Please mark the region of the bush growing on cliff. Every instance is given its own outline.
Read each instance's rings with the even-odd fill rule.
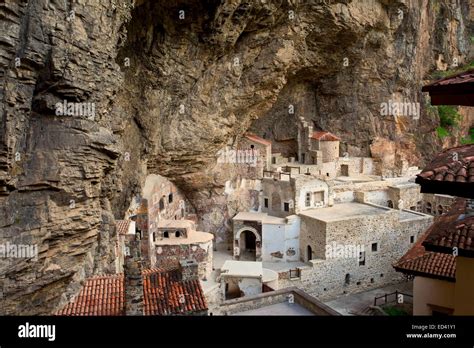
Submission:
[[[440,118],[440,123],[441,127],[449,127],[456,126],[458,125],[461,118],[461,116],[458,112],[457,108],[453,106],[447,105],[441,105],[439,106],[438,107],[438,114]]]
[[[466,137],[461,138],[460,143],[463,144],[474,144],[474,128],[470,128],[468,136]]]

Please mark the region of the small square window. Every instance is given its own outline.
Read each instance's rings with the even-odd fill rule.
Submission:
[[[284,211],[289,212],[289,203],[285,202],[284,205]]]
[[[371,248],[372,252],[374,252],[378,251],[378,244],[376,243],[372,243]]]

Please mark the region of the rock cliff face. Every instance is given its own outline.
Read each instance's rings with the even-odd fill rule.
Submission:
[[[94,273],[113,272],[114,218],[121,218],[133,195],[139,193],[147,174],[155,173],[169,177],[185,193],[208,228],[225,238],[229,214],[223,185],[233,174],[215,169],[218,149],[234,142],[249,128],[275,141],[283,152],[291,152],[296,117],[302,116],[343,138],[343,150],[350,154],[383,156],[389,144],[401,158],[416,166],[441,146],[434,133],[438,118],[427,113],[420,88],[427,73],[440,65],[466,62],[469,56],[473,4],[463,0],[295,1],[250,0],[200,1],[114,1],[7,0],[0,8],[2,32],[0,39],[1,88],[0,169],[0,244],[37,244],[39,249],[38,260],[0,258],[0,314],[46,314],[52,312],[78,290],[84,278]],[[380,104],[391,99],[421,102],[422,115],[419,120],[380,115]],[[57,115],[57,103],[70,103],[92,103],[94,112],[80,116]],[[295,114],[287,113],[290,103],[295,109]]]

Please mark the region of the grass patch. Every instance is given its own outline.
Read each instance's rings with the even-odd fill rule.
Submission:
[[[461,138],[460,143],[464,145],[467,144],[474,144],[474,128],[470,128],[468,136],[466,137]]]
[[[389,306],[382,309],[390,316],[409,316],[409,314],[405,309],[395,306]]]
[[[436,108],[438,109],[438,114],[440,118],[440,126],[443,127],[449,127],[456,126],[458,125],[460,120],[461,120],[461,116],[458,112],[458,111],[457,107],[448,105],[440,105]]]
[[[445,71],[437,70],[432,73],[429,77],[431,79],[436,80],[440,79],[466,71],[472,69],[474,69],[474,59],[466,64],[452,69],[449,69]]]
[[[439,138],[442,139],[446,137],[451,135],[451,133],[445,128],[440,126],[436,128],[436,132]]]

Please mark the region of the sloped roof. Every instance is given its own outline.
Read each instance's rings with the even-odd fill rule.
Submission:
[[[124,235],[128,233],[130,222],[130,220],[116,220],[116,228],[117,234],[122,235]]]
[[[416,183],[421,184],[421,193],[433,193],[448,194],[461,197],[474,198],[474,145],[470,144],[448,149],[438,154],[423,170],[416,178]]]
[[[453,75],[434,82],[423,87],[421,91],[430,93],[431,101],[431,105],[455,105],[474,106],[474,69],[473,69]]]
[[[403,273],[412,275],[451,281],[455,281],[455,274],[456,266],[455,257],[451,254],[446,254],[437,252],[427,251],[422,244],[429,232],[429,229],[425,233],[403,257],[396,263],[393,266],[396,270]]]
[[[321,131],[315,131],[310,138],[322,141],[340,141],[340,138],[329,132]]]
[[[262,145],[269,146],[273,144],[271,142],[256,135],[252,133],[247,133],[246,132],[245,137],[251,141],[262,144]]]
[[[189,314],[207,310],[207,302],[198,279],[182,281],[179,270],[168,270],[155,268],[142,271],[144,294],[144,315],[170,315]],[[63,308],[57,312],[57,315],[74,316],[125,316],[125,305],[124,274],[97,276],[87,279],[79,294]]]
[[[439,217],[437,221],[430,227],[429,232],[423,244],[427,250],[433,251],[437,251],[448,254],[453,254],[454,248],[457,248],[458,256],[474,257],[474,203],[471,199],[458,198],[455,202],[450,210],[446,214]]]

